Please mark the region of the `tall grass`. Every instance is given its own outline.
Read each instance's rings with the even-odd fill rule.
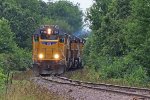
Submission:
[[[50,92],[45,88],[39,86],[29,81],[13,81],[13,85],[12,83],[11,87],[9,87],[9,90],[7,94],[0,95],[0,98],[3,100],[63,100],[64,98],[55,94],[55,93]]]
[[[65,74],[64,76],[65,76],[74,80],[80,80],[89,82],[100,83],[112,84],[117,85],[130,86],[139,87],[143,87],[150,88],[150,84],[146,82],[145,83],[145,84],[138,82],[140,80],[137,78],[135,79],[134,75],[141,77],[142,77],[141,73],[140,75],[139,72],[143,73],[142,72],[140,69],[139,71],[137,70],[136,69],[135,74],[134,74],[129,77],[119,78],[118,79],[112,78],[103,78],[102,74],[103,76],[103,74],[100,73],[102,72],[97,72],[89,68],[84,68],[84,69],[76,71],[73,71]]]
[[[8,87],[7,94],[5,90],[4,92],[0,94],[0,100],[65,100],[67,99],[62,96],[61,96],[49,91],[49,90],[43,87],[36,84],[29,80],[30,77],[32,77],[32,72],[30,71],[26,72],[16,73],[13,77],[12,84],[9,84]]]

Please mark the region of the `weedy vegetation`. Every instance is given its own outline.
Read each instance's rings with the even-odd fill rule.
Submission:
[[[26,72],[18,72],[15,74],[14,75],[12,79],[12,84],[10,81],[9,83],[3,92],[1,92],[0,96],[0,100],[68,100],[62,96],[59,95],[55,93],[51,92],[47,89],[40,85],[38,85],[29,80],[30,77],[32,77],[32,71],[28,71]]]
[[[138,74],[141,72],[136,72],[134,73],[138,73],[133,75],[133,76],[126,78],[105,78],[104,75],[103,77],[101,72],[97,72],[94,70],[88,69],[90,68],[86,68],[84,69],[75,71],[71,71],[65,74],[64,76],[68,77],[69,78],[74,80],[78,80],[87,82],[100,83],[112,84],[117,85],[126,86],[130,86],[142,88],[150,88],[150,83],[148,82],[140,82],[142,81],[138,79],[140,78],[143,77]],[[134,78],[137,77],[136,79]],[[137,76],[134,76],[135,75]],[[128,79],[129,78],[131,79]]]

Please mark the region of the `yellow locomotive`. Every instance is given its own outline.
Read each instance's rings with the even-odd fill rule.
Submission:
[[[72,36],[60,30],[58,26],[54,25],[43,25],[37,30],[33,36],[32,40],[33,50],[32,56],[33,62],[33,71],[36,75],[43,74],[61,74],[65,71],[71,68],[77,68],[82,67],[82,51],[85,41],[86,40],[73,36]]]

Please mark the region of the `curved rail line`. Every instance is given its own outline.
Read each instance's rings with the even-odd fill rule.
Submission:
[[[100,84],[88,82],[85,82],[76,80],[72,80],[65,77],[56,76],[54,77],[41,77],[42,79],[53,82],[61,84],[65,84],[73,86],[79,86],[87,88],[92,89],[103,91],[116,93],[123,94],[131,96],[141,97],[143,99],[150,99],[150,89],[143,88],[131,87],[123,86],[108,84],[100,83]]]

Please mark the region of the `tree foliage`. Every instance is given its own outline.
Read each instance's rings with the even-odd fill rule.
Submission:
[[[91,28],[93,32],[91,38],[90,36],[86,45],[85,50],[92,50],[90,51],[85,51],[85,59],[87,60],[87,64],[90,64],[96,71],[100,70],[100,73],[106,78],[121,78],[128,79],[127,77],[139,79],[141,83],[143,79],[146,80],[148,75],[150,76],[149,72],[150,68],[149,64],[150,62],[149,50],[150,50],[149,46],[150,34],[149,36],[150,29],[149,20],[150,16],[149,11],[150,13],[150,1],[146,0],[142,1],[138,0],[95,0],[94,4],[93,5],[89,10],[87,14],[87,19],[89,19],[91,23]],[[142,77],[141,78],[138,74],[139,72]]]
[[[31,53],[29,51],[25,50],[22,49],[18,47],[14,39],[15,37],[15,33],[12,32],[10,28],[10,26],[8,20],[7,20],[3,18],[3,19],[0,20],[0,38],[1,36],[0,43],[1,47],[0,52],[0,68],[4,69],[4,73],[6,73],[11,70],[21,70],[21,69],[29,67],[31,64],[31,56],[30,58]]]
[[[55,21],[55,19],[59,20],[63,20],[71,26],[73,30],[71,31],[75,32],[81,29],[82,23],[82,13],[79,9],[79,5],[77,3],[76,5],[71,2],[67,1],[59,1],[55,2],[49,2],[48,9],[50,12],[49,11],[48,16],[50,16],[50,18],[54,19]]]
[[[12,32],[11,31],[9,24],[8,26],[8,21],[5,19],[3,17],[1,21],[0,19],[0,53],[6,53],[13,52],[13,47],[17,45],[15,43],[14,40],[14,35],[16,35]]]
[[[4,17],[6,19],[10,22],[11,31],[15,33],[15,40],[20,47],[25,48],[31,48],[31,35],[33,34],[37,27],[38,27],[42,24],[57,24],[61,26],[59,27],[65,28],[64,30],[69,32],[72,33],[78,31],[82,26],[82,13],[79,9],[79,6],[72,3],[68,1],[62,1],[45,3],[44,1],[38,0],[3,0],[3,3],[1,0],[1,13],[0,18]]]

